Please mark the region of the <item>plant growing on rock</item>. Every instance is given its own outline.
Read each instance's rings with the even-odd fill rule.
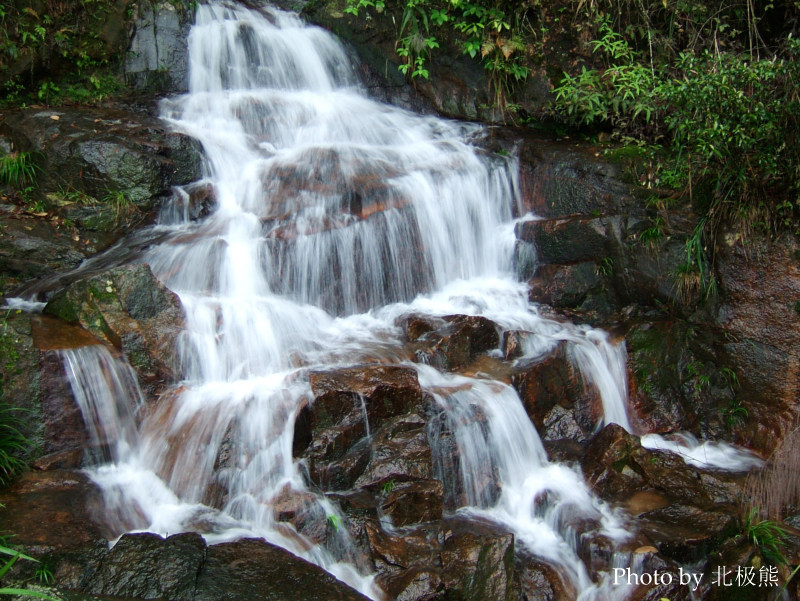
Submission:
[[[10,557],[0,568],[0,579],[2,579],[5,575],[16,563],[20,559],[27,561],[37,562],[37,560],[20,552],[4,546],[0,546],[0,553]],[[27,597],[43,599],[54,601],[58,601],[51,596],[38,591],[11,587],[0,587],[0,595],[13,595],[19,597]]]
[[[23,188],[25,185],[34,183],[39,168],[35,163],[33,153],[27,152],[14,152],[0,156],[0,184],[6,184],[17,189]]]
[[[488,75],[490,89],[495,106],[502,111],[506,110],[513,85],[527,78],[530,71],[524,60],[525,43],[523,23],[526,6],[522,4],[495,2],[488,0],[403,0],[395,51],[403,60],[398,69],[412,79],[419,78],[428,79],[430,75],[428,66],[433,50],[441,46],[437,35],[454,36],[463,54],[475,59],[480,59]],[[382,14],[387,8],[385,2],[378,0],[347,0],[346,13],[358,16],[362,9],[370,9]]]

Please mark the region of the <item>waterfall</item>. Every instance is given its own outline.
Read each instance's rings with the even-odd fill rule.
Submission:
[[[586,381],[600,390],[606,421],[629,427],[625,410],[624,351],[600,331],[543,318],[528,301],[526,286],[514,280],[513,239],[517,163],[514,158],[482,156],[470,142],[480,127],[417,115],[367,99],[338,41],[320,29],[306,26],[294,15],[269,8],[257,11],[224,4],[200,5],[189,40],[190,93],[162,102],[162,117],[177,130],[199,139],[206,153],[206,179],[214,186],[215,212],[197,223],[175,207],[162,211],[161,241],[144,256],[158,278],[179,295],[186,312],[186,330],[179,341],[182,382],[136,419],[121,409],[97,420],[117,419],[127,447],[90,471],[106,498],[106,521],[116,532],[199,530],[212,543],[250,535],[266,539],[316,563],[369,596],[382,598],[373,575],[361,568],[345,529],[334,529],[335,544],[324,547],[275,519],[273,504],[288,494],[303,500],[305,512],[323,523],[339,515],[336,505],[308,488],[292,454],[294,422],[300,407],[312,396],[307,371],[368,360],[402,360],[396,317],[410,313],[438,316],[461,314],[486,316],[504,329],[526,331],[522,360],[534,359],[565,340]],[[418,371],[420,384],[434,399],[442,423],[455,437],[459,468],[446,448],[434,448],[435,467],[458,511],[500,522],[515,532],[518,542],[559,567],[580,599],[622,599],[626,591],[593,581],[576,553],[577,521],[592,521],[600,534],[616,542],[626,537],[617,515],[591,495],[576,469],[551,463],[514,389],[495,380],[442,373],[433,367],[408,363]],[[105,389],[91,404],[120,402],[116,390]],[[84,358],[81,369],[109,371]],[[82,390],[81,376],[74,376],[73,389]]]

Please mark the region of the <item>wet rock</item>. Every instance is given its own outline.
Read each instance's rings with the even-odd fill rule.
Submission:
[[[327,490],[348,490],[359,480],[359,486],[382,479],[400,478],[406,472],[425,478],[430,470],[418,470],[418,452],[414,450],[418,434],[409,435],[408,431],[420,431],[424,434],[424,419],[412,411],[422,411],[422,393],[414,370],[406,367],[367,364],[323,372],[312,372],[310,378],[314,402],[300,413],[295,423],[296,444],[294,452],[306,459],[310,479]],[[400,447],[403,443],[412,445],[408,450],[406,470],[400,468]],[[427,463],[430,464],[430,450],[427,448]],[[367,437],[367,432],[373,432],[372,437]]]
[[[609,217],[599,218],[575,218],[555,220],[544,220],[524,221],[517,224],[515,231],[518,240],[533,244],[537,250],[537,264],[542,265],[558,264],[562,265],[601,260],[605,257],[618,256],[620,224]]]
[[[676,601],[691,601],[695,598],[692,594],[692,589],[695,585],[680,584],[680,565],[658,554],[656,549],[651,546],[644,546],[634,550],[632,554],[632,564],[638,568],[640,574],[647,574],[653,576],[657,573],[661,576],[658,584],[640,584],[635,587],[629,598],[638,601],[660,601],[664,598]],[[627,580],[627,573],[619,578],[619,582]],[[631,577],[632,584],[636,583],[635,579]],[[684,569],[684,574],[688,574],[688,570]]]
[[[703,509],[711,508],[713,504],[699,470],[686,464],[681,457],[673,453],[650,451],[641,447],[638,437],[631,435],[615,424],[610,424],[598,433],[589,444],[581,465],[588,482],[592,489],[604,499],[618,501],[632,498],[636,492],[645,490],[657,492],[674,502],[685,504]]]
[[[158,535],[150,533],[124,535],[106,555],[92,574],[85,574],[86,580],[74,583],[69,587],[92,594],[116,597],[150,599],[162,598],[177,601],[192,601],[198,572],[203,564],[206,553],[206,545],[201,536],[195,533],[178,534],[165,539]]]
[[[41,422],[41,376],[39,370],[39,354],[36,349],[33,337],[32,316],[21,312],[9,311],[0,316],[0,400],[10,406],[21,409],[16,416],[20,421],[20,431],[32,444],[23,455],[27,455],[42,446],[44,433]]]
[[[411,414],[406,416],[400,416],[392,420],[373,436],[371,453],[368,464],[354,484],[359,487],[369,487],[382,486],[389,481],[402,482],[413,480],[432,480],[434,476],[432,454],[427,433],[425,420],[416,414]]]
[[[384,581],[386,589],[391,598],[400,601],[422,601],[439,599],[444,587],[439,569],[411,568],[402,572],[393,578]]]
[[[590,487],[601,497],[605,499],[619,499],[631,496],[635,490],[640,489],[645,482],[641,475],[630,467],[631,455],[637,450],[641,448],[638,438],[626,432],[623,428],[616,424],[609,424],[591,440],[581,463],[582,470]]]
[[[161,599],[165,601],[228,601],[312,600],[333,599],[353,601],[366,599],[316,566],[262,540],[249,539],[208,547],[198,533],[184,533],[164,538],[152,533],[124,535],[111,550],[104,545],[89,545],[52,554],[45,559],[53,568],[56,584],[59,590],[99,596],[104,599]]]
[[[245,599],[249,601],[355,601],[367,599],[320,568],[262,540],[245,539],[208,547],[205,561],[197,576],[195,601],[239,601]]]
[[[522,356],[524,353],[523,343],[525,332],[516,330],[507,330],[503,332],[501,346],[502,355],[505,360],[511,360]]]
[[[441,565],[441,536],[439,524],[422,526],[407,530],[400,534],[391,534],[382,529],[375,520],[366,523],[368,541],[375,564],[383,579],[407,569],[417,567],[432,569],[438,569]]]
[[[703,510],[696,507],[679,504],[673,504],[667,507],[643,513],[637,518],[641,531],[652,540],[662,555],[684,564],[695,562],[707,556],[709,552],[725,538],[735,532],[735,518],[729,514]]]
[[[512,384],[519,394],[525,408],[535,427],[547,439],[570,438],[580,441],[588,439],[596,424],[602,417],[602,408],[599,395],[593,387],[587,387],[579,371],[570,360],[567,343],[561,343],[556,349],[545,357],[515,366],[512,378]]]
[[[402,22],[402,9],[388,4],[381,13],[373,13],[368,20],[343,13],[341,2],[310,2],[305,7],[303,13],[309,20],[330,30],[352,44],[358,53],[368,88],[373,95],[408,108],[435,110],[444,115],[475,120],[480,115],[499,120],[499,116],[489,108],[491,103],[487,93],[488,87],[485,73],[480,64],[463,55],[446,31],[441,32],[447,39],[438,50],[437,60],[425,66],[430,70],[430,78],[411,86],[398,69],[401,60],[395,52],[396,24]]]
[[[686,464],[683,458],[674,453],[649,451],[643,448],[633,449],[630,457],[631,467],[643,476],[650,484],[651,488],[661,491],[677,501],[700,507],[709,507],[713,504],[706,491],[698,470]]]
[[[409,315],[399,319],[398,323],[413,346],[417,360],[444,370],[454,370],[466,365],[479,354],[498,348],[500,344],[499,329],[493,322],[481,316],[453,315],[440,318]]]
[[[556,569],[544,562],[524,552],[518,554],[515,561],[515,569],[519,575],[522,598],[528,601],[566,601],[575,597],[575,591],[564,585]]]
[[[30,472],[23,475],[11,488],[0,491],[0,502],[4,508],[0,510],[0,530],[14,534],[14,544],[37,556],[54,550],[74,548],[102,538],[102,533],[93,520],[94,511],[100,507],[100,492],[84,473],[68,470],[54,470],[43,472]]]
[[[372,521],[367,524],[369,542],[379,574],[378,580],[392,598],[419,599],[510,600],[519,598],[519,585],[514,564],[514,536],[492,524],[457,518],[404,530],[402,534],[389,534]]]
[[[732,233],[727,233],[718,256],[718,269],[723,297],[716,321],[723,328],[729,365],[738,375],[742,390],[743,405],[749,416],[737,430],[736,441],[769,454],[788,429],[794,428],[794,407],[800,395],[800,316],[796,308],[800,296],[800,246],[793,236],[769,241],[756,235],[744,241]]]
[[[529,212],[546,219],[560,219],[577,216],[629,214],[643,205],[635,196],[637,190],[624,182],[618,167],[604,160],[599,159],[591,147],[569,147],[540,140],[531,137],[523,138],[520,148],[520,183],[522,204],[522,215]]]
[[[450,524],[450,529],[444,533],[445,539],[441,554],[442,566],[442,578],[446,589],[460,595],[462,599],[475,601],[491,599],[512,601],[519,598],[519,590],[514,567],[514,536],[499,529],[495,526],[485,525],[472,521]]]
[[[732,598],[738,601],[761,601],[767,593],[771,598],[778,587],[766,587],[759,579],[759,570],[764,564],[763,558],[747,537],[733,537],[720,545],[719,549],[710,555],[706,564],[703,581],[705,585],[703,599],[710,601],[727,601]],[[749,572],[754,575],[753,584],[746,584],[745,578],[737,582],[737,570],[741,570],[743,575]],[[778,594],[776,598],[782,597]]]
[[[324,544],[326,537],[326,516],[315,495],[307,492],[297,491],[287,485],[270,501],[277,521],[290,523],[297,532],[318,544]]]
[[[387,418],[417,410],[423,398],[415,370],[406,367],[365,364],[331,371],[319,372],[312,372],[310,378],[314,401],[311,407],[311,413],[316,427],[324,428],[336,424],[353,412],[361,412],[362,399],[370,427],[377,428]]]
[[[75,400],[64,370],[63,359],[57,351],[42,351],[40,355],[39,372],[41,379],[41,400],[40,411],[43,428],[43,452],[47,455],[55,454],[67,457],[77,453],[81,456],[89,441],[81,411]],[[80,467],[79,463],[65,467]]]
[[[177,5],[167,2],[138,2],[134,4],[133,25],[133,34],[123,67],[127,84],[137,90],[161,95],[188,92],[187,38],[192,19],[191,11],[182,5]]]
[[[152,393],[161,385],[175,378],[177,357],[176,344],[184,325],[184,313],[178,297],[155,279],[148,265],[140,264],[116,268],[74,283],[55,295],[45,308],[46,313],[57,316],[67,321],[80,323],[100,339],[106,341],[125,354],[129,362],[137,371],[144,389]]]
[[[390,487],[381,507],[383,514],[391,519],[392,524],[397,527],[401,527],[418,523],[440,520],[442,516],[444,489],[442,482],[435,480],[428,480],[394,484]]]
[[[558,308],[571,308],[580,307],[585,301],[589,295],[603,292],[605,283],[597,263],[593,261],[588,261],[569,265],[543,265],[534,272],[522,273],[521,277],[529,279],[530,290],[529,299],[534,302],[543,303]]]

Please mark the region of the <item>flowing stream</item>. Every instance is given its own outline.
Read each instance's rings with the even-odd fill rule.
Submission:
[[[322,523],[339,513],[335,504],[309,490],[291,452],[297,408],[311,394],[307,371],[376,360],[402,361],[402,334],[394,322],[400,315],[483,315],[505,329],[525,331],[523,360],[545,354],[564,341],[586,380],[600,391],[605,419],[627,428],[624,345],[613,345],[603,331],[545,320],[527,300],[526,287],[513,276],[514,222],[517,209],[516,160],[484,154],[471,143],[479,127],[416,115],[367,99],[339,42],[321,29],[306,26],[294,15],[269,8],[258,11],[222,4],[199,5],[190,38],[190,94],[164,101],[161,116],[176,129],[202,141],[206,158],[206,177],[215,192],[215,211],[200,223],[188,220],[179,201],[163,210],[160,226],[165,238],[143,257],[160,279],[180,296],[188,327],[179,341],[183,381],[151,409],[137,414],[141,399],[126,370],[96,348],[65,352],[72,385],[93,425],[96,444],[108,450],[90,472],[105,492],[108,525],[116,531],[201,531],[210,543],[246,536],[260,536],[318,564],[372,598],[383,598],[371,574],[359,565],[344,528],[336,529],[336,543],[320,546],[275,519],[273,504],[287,493],[313,498],[311,511]],[[576,524],[591,521],[612,542],[626,539],[619,516],[591,495],[577,470],[550,462],[515,390],[497,380],[444,373],[431,366],[404,361],[416,368],[422,388],[431,394],[456,442],[459,459],[457,470],[447,449],[434,447],[436,470],[448,489],[462,491],[459,512],[499,522],[515,532],[518,543],[557,566],[579,599],[623,599],[626,592],[590,575],[578,557]]]

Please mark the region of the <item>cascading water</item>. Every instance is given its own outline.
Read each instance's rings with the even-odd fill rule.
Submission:
[[[162,212],[163,240],[144,257],[158,277],[181,297],[188,323],[180,343],[183,382],[137,419],[121,410],[109,418],[123,419],[127,449],[91,471],[105,493],[108,523],[119,532],[200,530],[211,543],[255,534],[319,564],[369,596],[381,597],[371,575],[359,570],[344,528],[336,530],[337,543],[323,548],[275,519],[272,504],[286,494],[309,498],[307,512],[323,522],[339,510],[324,497],[309,491],[291,453],[297,408],[311,396],[307,370],[403,356],[395,319],[407,313],[484,315],[506,329],[525,330],[524,359],[532,359],[565,340],[586,378],[601,392],[606,420],[630,428],[625,411],[624,354],[603,332],[543,319],[527,301],[525,286],[514,280],[512,266],[516,163],[511,159],[482,157],[468,141],[480,128],[416,115],[368,100],[359,88],[343,50],[331,36],[288,13],[215,4],[199,6],[190,39],[190,94],[163,103],[163,119],[203,143],[216,200],[216,212],[197,224],[173,207]],[[445,374],[429,366],[407,363],[417,369],[422,388],[430,392],[457,447],[458,467],[445,448],[433,449],[438,472],[461,511],[505,523],[530,550],[559,566],[580,599],[622,599],[626,590],[593,583],[577,554],[574,522],[595,521],[598,532],[614,541],[626,537],[615,514],[591,496],[576,470],[550,463],[514,389],[497,381]],[[72,389],[81,391],[85,377],[75,375]],[[84,360],[82,370],[100,369]]]

